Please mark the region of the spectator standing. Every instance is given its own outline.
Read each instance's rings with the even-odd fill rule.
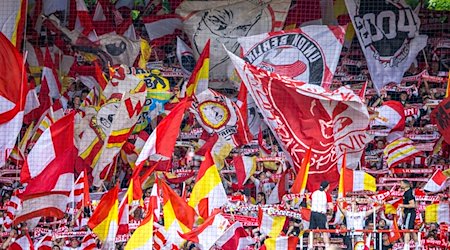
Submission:
[[[404,191],[403,198],[403,204],[399,204],[399,208],[403,210],[403,229],[414,229],[414,225],[416,214],[416,207],[415,198],[413,193],[413,189],[411,187],[411,183],[407,180],[402,180],[400,183],[401,189],[405,190]],[[409,243],[411,238],[410,233],[404,233],[405,250],[409,250]],[[419,244],[417,238],[417,233],[412,233],[415,243],[416,249],[419,249]]]
[[[332,203],[328,203],[327,195],[326,193],[329,188],[329,182],[325,180],[321,184],[319,189],[312,193],[311,198],[311,210],[310,225],[309,229],[313,230],[316,229],[327,229],[326,224],[327,226],[327,211],[332,209]],[[308,249],[313,249],[314,232],[310,232],[309,236],[309,240]],[[325,245],[325,249],[329,249],[329,237],[328,233],[323,233],[323,238]]]

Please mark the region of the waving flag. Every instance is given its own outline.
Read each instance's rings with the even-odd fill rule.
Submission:
[[[425,209],[425,222],[428,223],[439,223],[437,224],[444,223],[449,224],[450,222],[450,212],[449,203],[447,202],[438,202],[440,203],[436,203],[426,206]]]
[[[0,166],[1,168],[4,164],[14,146],[18,135],[22,126],[23,118],[23,111],[25,107],[27,93],[28,91],[26,75],[25,73],[23,60],[18,51],[2,33],[0,33],[0,62],[2,66],[0,69]],[[19,2],[17,1],[7,1],[10,2]]]
[[[226,250],[242,250],[246,249],[249,245],[251,245],[255,243],[254,239],[250,237],[243,227],[241,223],[237,221],[230,226],[216,242],[216,245],[221,248],[219,249]]]
[[[143,22],[149,36],[150,40],[154,40],[169,35],[174,34],[177,29],[181,30],[183,25],[182,20],[178,15],[172,14],[165,15],[154,15],[148,16],[143,19]]]
[[[127,242],[126,247],[125,245],[125,250],[142,250],[153,249],[153,231],[154,217],[153,213],[148,213],[146,217],[142,221],[139,226],[134,232],[131,237]]]
[[[311,25],[298,29],[266,33],[253,36],[241,37],[238,40],[242,47],[245,59],[252,64],[271,72],[277,73],[284,76],[307,83],[326,87],[327,88],[331,85],[334,72],[338,63],[341,50],[344,39],[345,27],[341,26]]]
[[[71,197],[73,197],[76,209],[81,209],[81,208],[90,205],[89,186],[88,181],[88,177],[86,173],[86,170],[83,170],[75,182],[74,187],[71,193]]]
[[[4,218],[4,223],[3,225],[8,232],[11,228],[13,224],[13,222],[16,216],[17,212],[21,210],[21,201],[17,196],[16,194],[13,194],[13,196],[11,196],[10,200],[5,203],[6,211],[4,212],[6,216]]]
[[[259,227],[262,234],[265,234],[270,237],[274,238],[279,236],[284,226],[286,220],[286,216],[272,216],[267,213],[260,208],[259,212],[258,213],[258,217]]]
[[[281,202],[282,201],[282,197],[286,194],[286,175],[287,171],[286,171],[282,173],[281,176],[276,185],[271,192],[268,198],[267,199],[267,204],[276,204]]]
[[[198,227],[189,232],[184,234],[180,234],[181,237],[187,240],[194,242],[199,243],[200,249],[205,250],[210,249],[215,243],[223,234],[230,224],[226,218],[222,216],[220,212],[215,212]]]
[[[434,192],[439,192],[445,189],[447,181],[449,178],[439,169],[437,169],[433,174],[430,179],[425,185],[423,188],[425,191]]]
[[[51,98],[58,99],[61,95],[61,83],[59,80],[55,65],[54,66],[50,52],[48,48],[46,48],[45,61],[44,68],[43,66],[42,73],[42,79],[41,84],[47,84],[50,92],[49,94]]]
[[[36,250],[52,250],[53,243],[52,240],[52,235],[49,233],[48,233],[38,241],[34,246]]]
[[[15,219],[15,223],[37,217],[48,216],[60,218],[64,216],[74,179],[74,173],[76,150],[73,139],[74,133],[74,112],[62,118],[47,129],[39,139],[28,155],[26,162],[21,172],[21,181],[27,183],[25,190],[17,196],[23,200],[23,208]]]
[[[176,52],[178,61],[182,69],[185,74],[190,76],[194,70],[196,66],[196,61],[194,57],[192,49],[184,42],[181,38],[177,37],[177,47]],[[208,66],[208,73],[209,71],[209,64]]]
[[[256,158],[254,155],[253,157],[238,155],[233,158],[233,166],[235,167],[237,182],[239,188],[242,188],[243,186],[250,177],[255,173],[256,169]]]
[[[311,155],[311,151],[312,151],[311,147],[310,147],[302,161],[301,167],[300,168],[294,181],[294,183],[291,188],[291,193],[297,193],[301,194],[301,195],[305,193],[306,186],[309,172]]]
[[[270,238],[266,239],[262,248],[260,249],[271,250],[284,249],[289,250],[293,250],[297,249],[297,243],[299,239],[298,237],[290,236],[281,236],[283,237]]]
[[[188,204],[197,210],[199,215],[204,219],[208,218],[211,213],[215,208],[219,208],[225,204],[228,199],[224,188],[222,182],[219,172],[211,156],[210,152],[205,153],[205,160],[202,162],[197,175],[196,181],[191,193]]]
[[[23,38],[23,34],[25,26],[25,22],[27,13],[27,5],[28,1],[24,0],[6,0],[2,2],[2,9],[4,10],[0,16],[0,33],[4,33],[0,36],[6,36],[16,48],[21,48]]]
[[[88,222],[88,225],[92,230],[104,244],[106,246],[110,244],[114,244],[114,242],[118,228],[118,193],[119,187],[117,184],[116,186],[103,195],[97,207],[94,211]]]
[[[83,237],[80,248],[82,249],[80,250],[93,250],[97,249],[97,245],[95,239],[95,235],[92,233],[88,233]]]
[[[361,155],[369,139],[365,131],[369,122],[369,117],[366,107],[360,98],[347,88],[343,87],[330,92],[319,86],[288,79],[279,75],[257,68],[229,52],[231,58],[243,81],[263,115],[266,122],[290,159],[293,166],[299,169],[309,147],[312,147],[311,158],[307,187],[308,190],[315,190],[323,179],[324,174],[326,174],[332,188],[337,186],[339,177],[337,160],[347,151],[347,165],[351,168],[356,168],[360,161]]]
[[[376,190],[376,178],[368,174],[363,171],[359,171],[348,169],[346,169],[344,174],[344,178],[343,182],[345,183],[344,192],[350,192],[365,191],[370,191],[375,192]]]
[[[393,141],[385,147],[384,152],[385,157],[387,157],[387,165],[392,168],[403,162],[407,162],[413,159],[417,156],[423,153],[415,147],[413,142],[411,139],[404,137],[400,137]]]
[[[187,204],[185,200],[176,194],[165,182],[161,181],[159,184],[162,191],[163,201],[164,226],[169,236],[168,240],[178,245],[182,243],[182,240],[177,236],[178,232],[185,233],[192,229],[194,224],[194,218],[196,214],[195,210]]]
[[[198,61],[193,70],[189,80],[186,85],[181,91],[180,96],[183,97],[185,96],[190,97],[194,94],[198,94],[207,89],[208,87],[209,76],[210,54],[210,41],[209,39],[203,50]]]
[[[346,5],[358,38],[361,47],[364,53],[371,78],[375,86],[378,91],[387,84],[392,82],[400,84],[403,75],[415,59],[418,54],[427,44],[427,35],[419,35],[420,19],[413,9],[404,0],[394,1],[385,1],[375,4],[370,0],[345,0]]]
[[[25,234],[21,235],[17,238],[16,238],[14,242],[10,243],[12,244],[8,246],[8,250],[33,250],[35,249],[33,243],[33,241],[28,233],[26,232]]]
[[[166,159],[171,158],[173,153],[176,140],[179,134],[181,123],[185,112],[187,108],[191,105],[191,101],[184,100],[177,104],[177,106],[171,111],[169,115],[164,118],[158,125],[152,133],[146,142],[143,148],[136,161],[136,167],[142,163],[150,157],[153,157],[159,159]]]

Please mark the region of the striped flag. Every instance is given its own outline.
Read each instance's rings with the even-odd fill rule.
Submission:
[[[180,93],[180,97],[190,97],[196,94],[200,93],[208,88],[209,75],[210,49],[210,41],[209,39],[203,50],[187,83],[182,89]]]
[[[127,242],[126,247],[125,245],[125,250],[142,250],[153,249],[153,234],[154,214],[152,213],[148,213],[147,215],[136,230],[134,232],[131,237]]]
[[[284,237],[269,238],[264,241],[264,246],[260,249],[273,250],[284,249],[289,250],[293,250],[297,249],[297,243],[299,238],[298,237],[290,236],[282,236]]]
[[[423,188],[425,191],[434,192],[438,192],[443,190],[448,185],[446,185],[448,178],[440,169],[437,169],[434,173],[430,179],[425,185]]]
[[[199,215],[204,219],[208,218],[212,210],[219,208],[227,202],[227,197],[226,192],[223,186],[219,172],[211,156],[210,152],[205,153],[205,160],[202,162],[197,175],[196,182],[192,190],[190,198],[188,203],[191,207],[195,208]]]
[[[276,185],[271,192],[267,200],[267,204],[276,204],[281,202],[282,201],[282,197],[286,194],[286,177],[287,171],[285,171],[281,176]]]
[[[0,16],[0,33],[3,33],[11,42],[16,48],[21,48],[22,39],[24,30],[27,11],[27,5],[28,1],[24,0],[3,0],[2,3],[2,9],[4,10]]]
[[[450,224],[450,212],[449,203],[447,202],[438,202],[440,203],[436,203],[426,206],[425,209],[425,222],[428,223],[439,223],[437,224],[443,223]]]
[[[10,199],[5,205],[6,208],[4,222],[4,226],[7,231],[9,231],[11,228],[17,212],[21,209],[21,200],[14,194]]]
[[[53,243],[52,242],[52,237],[50,233],[48,233],[36,243],[34,247],[35,247],[36,250],[52,250]]]
[[[366,191],[370,191],[375,192],[376,190],[376,178],[368,174],[363,171],[361,171],[346,169],[344,172],[343,183],[345,183],[344,190],[345,193],[349,192]]]
[[[291,188],[291,193],[296,194],[294,193],[304,194],[305,192],[308,175],[310,166],[311,152],[311,146],[307,152],[306,151],[305,157],[304,157],[300,168],[292,187]]]
[[[118,191],[119,187],[117,184],[116,186],[103,195],[97,207],[88,222],[88,225],[97,236],[104,244],[106,246],[110,244],[114,244],[114,242],[118,228]]]
[[[220,249],[225,250],[242,250],[247,249],[248,246],[254,244],[255,240],[248,235],[248,234],[243,227],[241,223],[237,221],[230,226],[216,242],[216,244]]]
[[[168,240],[178,245],[182,244],[182,240],[179,236],[177,238],[178,232],[184,233],[189,231],[193,227],[196,213],[194,209],[187,204],[185,200],[176,194],[164,181],[159,182],[160,188],[162,190],[163,202],[164,225],[169,237]]]
[[[256,169],[256,158],[255,156],[251,157],[247,156],[239,155],[233,158],[233,164],[235,168],[235,171],[237,180],[238,188],[242,188],[243,186],[250,177],[255,173]]]
[[[44,84],[48,85],[50,97],[56,99],[60,97],[61,95],[61,90],[62,86],[57,74],[55,65],[54,64],[49,50],[48,47],[46,49],[44,66],[42,70],[42,80],[41,84]]]
[[[389,144],[385,147],[384,152],[385,157],[387,157],[387,163],[389,168],[393,168],[401,163],[409,161],[415,157],[423,153],[414,146],[413,141],[408,138],[404,137],[400,137]]]
[[[153,248],[157,250],[166,249],[166,246],[170,244],[167,239],[167,233],[164,228],[165,227],[157,223],[154,223],[153,240]]]
[[[181,237],[189,241],[199,243],[201,249],[205,250],[210,249],[215,243],[224,233],[230,224],[226,218],[221,215],[220,210],[217,210],[198,227],[185,234],[180,234]]]
[[[94,250],[98,249],[97,246],[95,239],[95,235],[92,233],[87,233],[83,238],[81,243],[80,250]]]
[[[86,172],[86,170],[83,170],[77,179],[74,184],[74,187],[71,193],[71,198],[72,196],[74,201],[76,209],[81,209],[81,208],[89,205],[90,203],[89,188],[88,180]]]
[[[259,227],[262,234],[266,234],[270,237],[275,238],[279,236],[284,226],[286,220],[286,216],[272,216],[268,214],[260,208],[259,212],[258,213]]]

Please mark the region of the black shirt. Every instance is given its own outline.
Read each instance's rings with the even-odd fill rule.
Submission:
[[[413,190],[411,188],[404,192],[403,197],[403,204],[407,205],[412,200],[416,201],[415,200],[415,198],[413,194]],[[415,213],[415,208],[404,208],[404,213]]]

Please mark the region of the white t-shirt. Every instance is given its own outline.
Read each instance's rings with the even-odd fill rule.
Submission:
[[[326,213],[327,211],[327,197],[326,192],[318,190],[314,192],[313,192],[311,196],[311,211],[321,213]]]
[[[350,230],[361,230],[364,228],[365,220],[366,215],[365,217],[366,212],[362,211],[358,212],[353,212],[347,211],[346,214],[346,220],[347,228]],[[362,234],[362,232],[356,232],[353,234],[357,235],[358,234]]]

